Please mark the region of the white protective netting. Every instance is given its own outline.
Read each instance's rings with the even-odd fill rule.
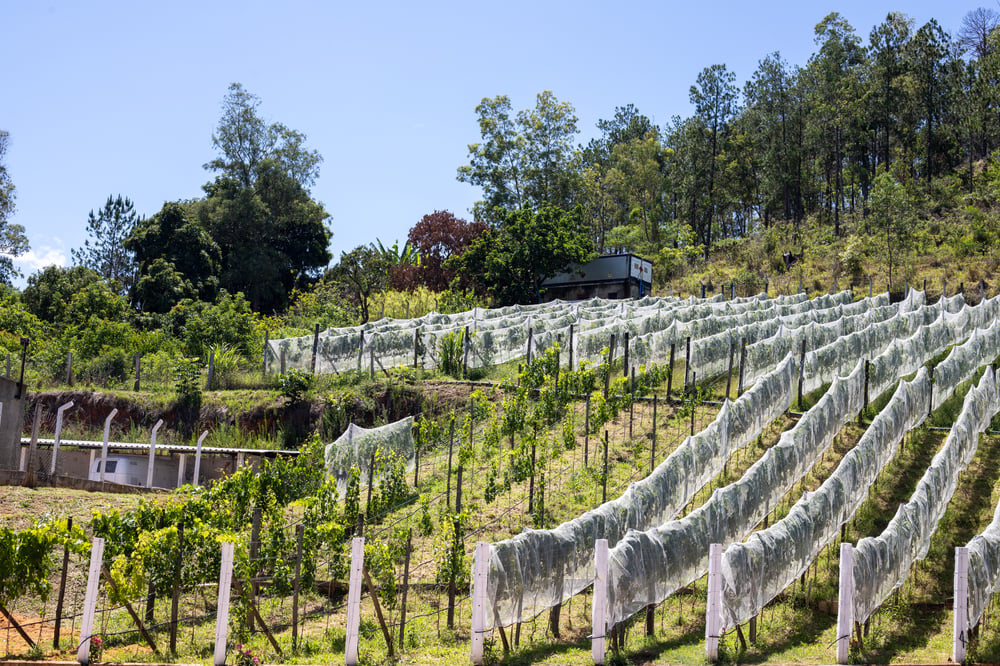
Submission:
[[[675,345],[675,360],[684,359],[687,339],[695,340],[756,323],[783,317],[792,326],[797,314],[820,321],[830,321],[846,312],[858,314],[889,302],[885,295],[853,303],[850,292],[846,291],[809,300],[802,294],[769,298],[763,295],[726,301],[719,296],[709,299],[646,298],[624,301],[594,299],[577,302],[556,301],[538,305],[472,310],[451,315],[432,313],[416,319],[384,319],[353,327],[329,329],[320,333],[317,340],[310,336],[269,340],[268,350],[271,362],[283,360],[284,369],[316,370],[320,375],[373,366],[384,368],[417,364],[426,368],[440,367],[443,337],[469,332],[467,366],[473,369],[526,358],[530,341],[532,354],[543,352],[559,340],[571,356],[575,368],[583,361],[602,363],[602,351],[609,348],[620,359],[628,334],[630,354],[637,364],[666,361],[671,345]],[[829,311],[826,316],[809,314],[814,311]]]
[[[967,545],[969,559],[968,582],[968,607],[969,627],[974,628],[980,621],[991,598],[1000,588],[1000,503],[995,509],[992,521],[982,533],[972,538]]]
[[[593,561],[595,540],[603,538],[615,545],[629,530],[643,530],[674,517],[698,490],[719,473],[730,455],[750,442],[790,404],[795,364],[790,354],[777,368],[733,402],[726,401],[716,418],[705,430],[688,438],[644,479],[630,485],[625,494],[551,530],[526,530],[513,538],[491,544],[487,591],[490,610],[486,615],[486,628],[524,621],[580,592],[592,583],[594,575]]]
[[[407,417],[393,423],[373,428],[364,428],[351,423],[339,438],[325,447],[324,460],[326,473],[336,480],[339,494],[343,495],[347,479],[353,466],[359,470],[362,484],[366,484],[371,471],[371,461],[378,451],[391,453],[406,462],[407,468],[412,469],[415,457],[415,451],[413,433],[413,417]]]
[[[992,333],[974,335],[961,349],[956,349],[939,365],[941,377],[932,383],[926,368],[921,368],[912,382],[901,382],[887,405],[875,418],[854,449],[847,453],[833,474],[814,493],[805,493],[785,518],[769,528],[753,534],[745,543],[733,544],[724,551],[722,565],[723,591],[723,625],[732,626],[747,621],[797,578],[836,535],[841,525],[851,518],[867,495],[868,489],[887,462],[892,458],[903,435],[921,423],[932,407],[947,398],[961,381],[968,379],[979,365],[993,357],[995,340]],[[962,325],[969,326],[981,318],[970,313],[966,305],[952,318],[945,310],[939,323],[924,328],[906,342],[923,346],[925,354],[941,345],[937,332],[943,329],[954,337],[961,337]],[[996,304],[983,303],[985,313]]]
[[[807,350],[829,343],[844,335],[860,330],[894,316],[899,311],[896,305],[882,305],[885,296],[881,295],[845,305],[838,304],[828,308],[817,308],[791,314],[780,314],[741,325],[737,322],[724,328],[720,333],[694,340],[692,344],[691,368],[701,378],[708,378],[724,373],[731,367],[738,367],[741,346],[746,343],[758,368],[765,367],[769,371],[788,354],[799,350],[803,339],[807,340]],[[759,373],[744,376],[745,384],[749,384]]]
[[[893,456],[904,434],[921,423],[927,415],[931,386],[926,369],[921,369],[914,380],[900,383],[886,407],[877,415],[856,446],[845,455],[832,475],[814,492],[806,492],[784,518],[768,528],[755,533],[745,542],[732,544],[724,551],[721,566],[722,588],[722,628],[745,623],[794,581],[809,565],[826,544],[836,537],[841,525],[850,519],[867,494],[870,486],[882,468]]]
[[[924,559],[930,546],[931,538],[955,490],[959,473],[967,467],[976,451],[980,434],[985,430],[1000,407],[993,371],[987,367],[978,386],[967,393],[962,410],[942,448],[935,456],[908,502],[900,506],[894,517],[879,536],[861,539],[854,550],[853,567],[854,594],[853,615],[856,622],[864,622],[894,590],[905,582],[913,562]],[[992,359],[1000,352],[997,345],[1000,335],[988,332],[992,339]],[[936,381],[935,390],[941,386]]]
[[[661,602],[675,591],[703,575],[708,566],[708,546],[712,543],[728,544],[745,538],[796,481],[807,473],[832,442],[844,423],[856,415],[864,403],[864,362],[859,360],[850,376],[837,378],[815,406],[804,414],[794,428],[782,434],[777,444],[771,448],[736,482],[716,491],[704,505],[685,517],[645,532],[632,531],[611,550],[609,556],[609,627],[624,620],[647,605]],[[949,331],[949,325],[939,319],[921,328],[911,339],[898,341],[871,362],[871,375],[881,382],[894,382],[939,353],[942,347],[939,342],[931,342],[936,336],[925,331]],[[938,366],[940,383],[935,394],[935,407],[945,398],[949,390],[967,377],[1000,346],[1000,330],[991,330],[975,331],[966,344],[954,348],[947,360]],[[960,339],[966,331],[955,329],[951,333]],[[869,392],[874,396],[881,392],[881,387]]]

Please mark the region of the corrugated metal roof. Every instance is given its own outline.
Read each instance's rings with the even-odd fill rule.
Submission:
[[[240,448],[202,447],[202,455],[210,455],[215,454],[222,455],[249,454],[253,455],[272,456],[282,455],[295,456],[299,454],[298,450],[251,449]],[[108,442],[108,450],[125,450],[134,451],[139,450],[148,452],[150,443],[116,442]],[[86,449],[101,449],[104,441],[75,440],[61,439],[60,446],[69,446]],[[156,452],[169,453],[196,453],[197,446],[158,444],[156,446]],[[54,446],[54,439],[40,439],[36,440],[38,445]],[[21,438],[22,446],[30,445],[30,438]]]

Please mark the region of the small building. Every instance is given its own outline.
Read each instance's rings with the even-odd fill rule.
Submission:
[[[548,301],[557,299],[568,300],[582,300],[592,298],[618,299],[639,298],[650,294],[652,287],[652,262],[628,252],[628,254],[604,255],[582,265],[575,265],[542,283],[542,299]]]

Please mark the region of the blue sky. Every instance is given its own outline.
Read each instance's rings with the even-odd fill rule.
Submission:
[[[688,90],[702,68],[723,62],[742,85],[765,55],[777,50],[792,64],[804,65],[814,49],[813,28],[828,12],[839,11],[866,42],[869,31],[891,11],[903,11],[919,25],[933,17],[953,35],[967,11],[990,3],[860,0],[831,3],[791,2],[570,2],[545,0],[493,2],[188,2],[61,2],[0,0],[4,29],[0,47],[4,75],[0,84],[0,128],[11,133],[6,163],[17,192],[17,209],[12,221],[25,226],[32,251],[18,263],[26,276],[45,264],[69,264],[71,250],[84,244],[88,212],[119,193],[134,200],[138,213],[151,216],[167,201],[199,197],[212,175],[201,166],[214,157],[211,139],[229,83],[239,82],[262,99],[261,115],[302,132],[325,159],[312,193],[329,211],[334,256],[365,242],[401,240],[424,214],[443,208],[465,217],[481,192],[455,179],[456,169],[467,162],[467,144],[480,140],[474,108],[483,97],[508,94],[515,109],[533,106],[537,92],[548,90],[576,107],[581,144],[596,135],[595,123],[630,102],[662,127],[673,115],[689,116]]]

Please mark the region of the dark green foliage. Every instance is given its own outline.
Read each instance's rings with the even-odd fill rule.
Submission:
[[[296,404],[302,401],[307,391],[311,388],[313,381],[313,376],[303,370],[292,369],[279,377],[279,391],[282,396],[288,399],[291,404]]]
[[[221,173],[215,181],[205,186],[207,199],[194,206],[198,221],[221,250],[220,286],[232,293],[243,292],[257,311],[271,312],[284,308],[293,289],[302,287],[314,280],[331,259],[328,247],[331,234],[324,224],[328,215],[321,205],[310,197],[308,189],[316,179],[321,158],[317,151],[304,149],[305,136],[278,123],[267,124],[258,116],[259,99],[234,82],[224,102],[223,114],[212,140],[220,155],[204,167]]]
[[[583,221],[583,210],[577,207],[567,211],[545,204],[537,211],[497,211],[498,224],[476,238],[466,252],[446,263],[446,268],[457,268],[459,277],[495,299],[497,305],[540,302],[542,282],[573,264],[585,263],[594,256],[593,244]]]
[[[184,300],[171,310],[167,319],[174,333],[183,339],[187,353],[207,359],[209,349],[217,345],[224,345],[235,350],[245,358],[257,357],[261,350],[262,334],[259,328],[259,317],[255,314],[246,298],[241,294],[231,295],[224,291],[214,304],[200,301]]]
[[[383,254],[371,245],[361,245],[348,252],[343,252],[337,265],[330,269],[323,278],[328,283],[356,309],[360,323],[366,323],[371,317],[371,298],[376,294],[386,289],[389,283],[389,273],[391,266]]]
[[[22,297],[25,307],[38,318],[50,323],[63,325],[71,323],[67,318],[70,303],[75,295],[97,282],[101,280],[101,276],[93,270],[84,266],[74,266],[67,268],[52,265],[45,268],[29,276]]]
[[[134,283],[136,275],[134,253],[124,244],[140,220],[131,200],[120,195],[113,197],[109,196],[104,206],[97,214],[91,209],[87,223],[88,238],[82,248],[73,250],[72,255],[75,263],[94,270],[120,293],[127,293]]]
[[[198,358],[192,357],[181,357],[175,362],[173,375],[176,391],[176,399],[179,424],[180,428],[185,435],[190,435],[198,419],[202,401],[201,374],[202,365]]]
[[[175,304],[185,298],[212,301],[218,293],[221,252],[218,245],[182,204],[169,202],[156,215],[139,223],[125,242],[125,247],[134,252],[140,277],[134,291],[134,299],[141,309],[147,312],[167,312]]]

